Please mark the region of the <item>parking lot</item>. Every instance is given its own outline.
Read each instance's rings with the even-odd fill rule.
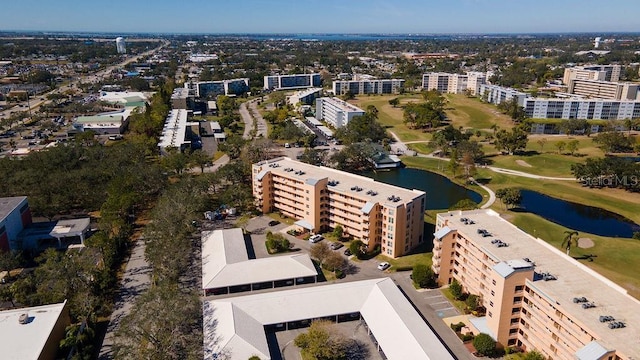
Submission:
[[[414,305],[416,309],[438,334],[459,359],[472,359],[473,357],[447,325],[441,319],[461,314],[444,296],[439,289],[416,290],[413,286],[410,277],[411,271],[396,272],[388,270],[382,271],[377,268],[380,261],[376,259],[362,260],[351,258],[348,263],[344,278],[331,280],[330,283],[341,282],[346,282],[388,277],[392,278],[401,290]],[[251,242],[255,251],[255,258],[274,256],[267,253],[265,245],[267,231],[280,232],[290,241],[294,250],[308,253],[312,245],[309,241],[299,239],[285,233],[284,231],[289,225],[281,223],[269,227],[269,222],[274,219],[268,216],[259,216],[249,220],[244,228],[251,232]],[[284,359],[300,359],[299,351],[292,341],[299,332],[306,331],[302,329],[276,333],[278,347],[284,351]],[[320,283],[299,285],[297,286],[318,286],[324,284]],[[345,246],[337,250],[343,255]],[[379,356],[376,350],[370,356]],[[277,291],[277,289],[269,289],[264,291]],[[325,238],[324,242],[331,242]],[[278,254],[286,255],[291,253]]]

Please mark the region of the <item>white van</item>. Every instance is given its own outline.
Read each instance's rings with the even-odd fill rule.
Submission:
[[[289,143],[285,143],[284,147],[286,148],[290,148],[291,147]]]

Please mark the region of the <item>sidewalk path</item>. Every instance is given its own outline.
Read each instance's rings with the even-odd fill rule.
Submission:
[[[102,360],[113,359],[113,343],[116,331],[120,322],[130,311],[137,297],[149,288],[151,281],[151,269],[145,258],[145,244],[143,238],[137,240],[133,248],[122,279],[120,288],[117,294],[114,310],[111,316],[107,331],[101,347],[98,359]]]

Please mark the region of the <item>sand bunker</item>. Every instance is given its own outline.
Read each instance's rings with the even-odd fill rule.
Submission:
[[[595,247],[593,246],[595,245],[592,239],[588,238],[579,238],[578,241],[578,247],[583,249]]]
[[[533,166],[529,164],[526,161],[522,160],[516,160],[516,163],[521,166],[530,168]]]

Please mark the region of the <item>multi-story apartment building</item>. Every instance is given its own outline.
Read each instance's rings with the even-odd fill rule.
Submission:
[[[248,78],[237,78],[239,79],[234,79],[215,81],[210,81],[191,83],[185,83],[185,87],[191,89],[195,89],[195,93],[198,98],[206,97],[210,95],[242,95],[250,90]]]
[[[520,106],[523,106],[527,117],[532,118],[544,119],[548,118],[563,119],[591,119],[618,120],[636,118],[640,117],[640,101],[622,100],[586,99],[533,98],[526,98]]]
[[[404,86],[405,79],[370,79],[368,80],[355,80],[343,81],[337,80],[333,82],[333,93],[338,96],[350,92],[355,95],[366,94],[398,94]]]
[[[323,120],[332,125],[333,127],[338,128],[347,125],[352,118],[356,116],[361,116],[365,114],[364,110],[361,109],[338,98],[323,97],[316,99],[316,120]]]
[[[478,96],[484,101],[497,105],[503,102],[516,98],[520,106],[523,106],[525,99],[529,97],[529,95],[525,93],[516,90],[512,88],[504,87],[496,85],[484,84],[480,84],[479,89]]]
[[[264,90],[279,90],[296,89],[314,87],[320,87],[322,84],[322,80],[319,73],[314,73],[310,74],[302,74],[264,76]]]
[[[563,79],[564,84],[568,85],[570,80],[574,79],[579,80],[595,80],[616,82],[619,81],[622,67],[619,65],[585,65],[565,69]]]
[[[378,182],[372,179],[329,168],[315,166],[284,157],[252,164],[252,180],[253,192],[258,210],[264,213],[278,211],[285,216],[297,219],[296,225],[313,232],[326,231],[340,225],[346,233],[364,242],[371,251],[379,244],[383,254],[394,258],[404,255],[423,242],[424,211],[426,203],[426,195],[423,191],[406,189]]]
[[[299,103],[303,105],[312,105],[315,99],[321,96],[322,92],[322,88],[311,88],[302,90],[296,92],[287,98],[287,102],[293,106]]]
[[[423,75],[422,86],[424,90],[436,90],[442,93],[448,93],[457,94],[464,93],[467,89],[474,95],[478,93],[480,85],[486,83],[486,74],[481,72],[469,72],[465,75],[459,74],[433,72],[435,73],[427,73]]]
[[[487,332],[504,346],[518,346],[527,350],[536,349],[549,359],[607,360],[636,359],[640,351],[640,301],[628,295],[624,289],[542,240],[533,237],[501,218],[499,214],[491,210],[473,210],[469,211],[454,211],[438,214],[434,237],[433,268],[442,284],[451,283],[455,278],[468,293],[479,295],[486,312],[486,317],[472,319],[472,323]]]
[[[595,80],[586,80],[570,79],[568,83],[568,93],[582,96],[590,98],[595,98],[617,100],[636,100],[638,95],[639,84],[624,82],[625,83]]]

